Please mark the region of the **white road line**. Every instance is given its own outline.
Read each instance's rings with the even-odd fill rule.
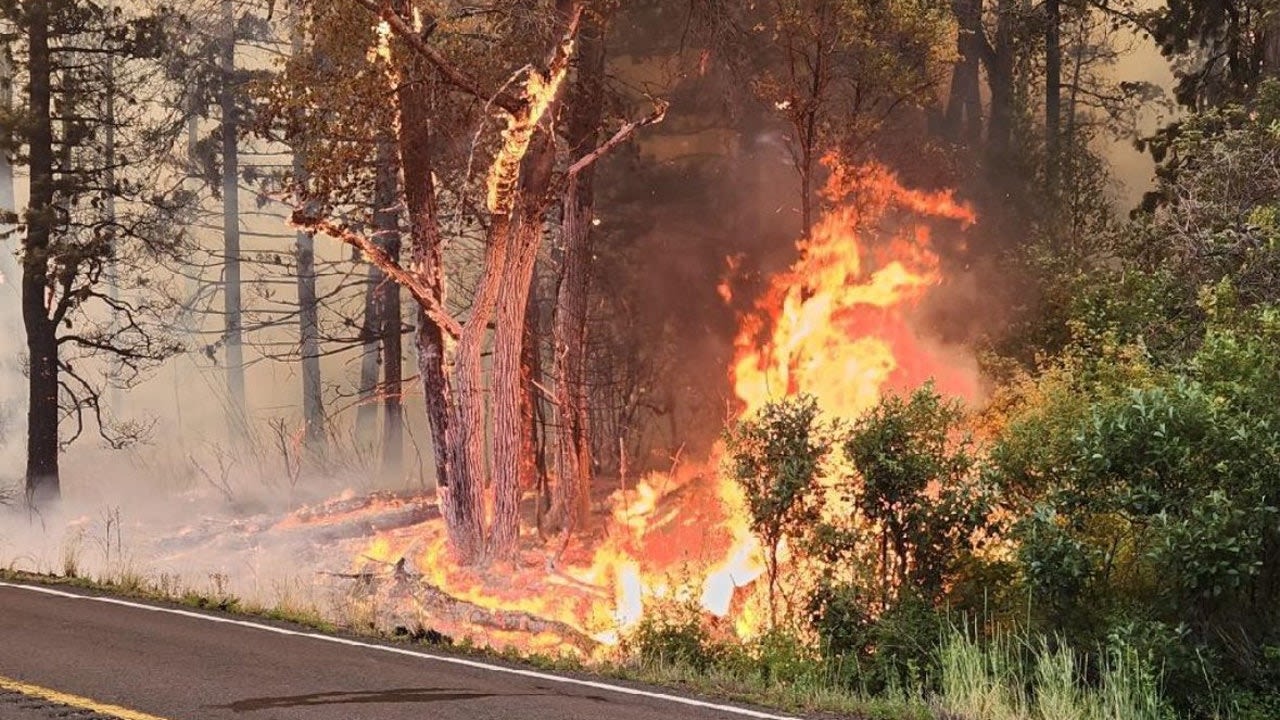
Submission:
[[[227,624],[283,635],[310,638],[331,643],[408,656],[449,664],[552,682],[654,699],[764,720],[800,720],[792,716],[780,715],[630,687],[555,675],[538,671],[507,667],[465,658],[431,654],[409,649],[363,642],[351,639],[315,633],[297,631],[243,620],[133,602],[116,598],[78,594],[40,586],[0,582],[0,586],[76,600],[97,602]]]

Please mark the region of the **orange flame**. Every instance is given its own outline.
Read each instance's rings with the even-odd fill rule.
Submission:
[[[801,258],[788,272],[776,276],[751,317],[744,321],[736,341],[737,357],[731,370],[735,391],[749,414],[770,400],[803,392],[815,396],[823,410],[837,417],[855,418],[875,404],[886,389],[911,388],[933,378],[944,393],[972,397],[977,394],[976,375],[969,364],[958,364],[916,332],[911,315],[921,299],[942,281],[939,259],[933,250],[928,218],[956,220],[967,226],[976,220],[972,210],[956,201],[951,192],[927,193],[904,188],[893,173],[878,164],[848,169],[829,158],[826,163],[833,173],[823,196],[836,207],[821,218],[806,241],[800,242]],[[873,246],[861,242],[884,230],[890,220],[898,231]],[[894,211],[907,213],[909,217],[890,216]]]
[[[916,331],[911,316],[920,301],[941,282],[940,260],[933,250],[929,222],[943,219],[970,225],[976,217],[949,192],[927,193],[904,188],[893,173],[878,164],[848,169],[829,159],[831,179],[823,195],[832,208],[799,246],[800,257],[790,270],[775,277],[739,331],[731,378],[744,412],[753,412],[772,399],[802,392],[814,395],[827,413],[850,419],[870,408],[888,388],[909,388],[933,377],[943,392],[971,397],[977,394],[972,365],[955,361]],[[714,457],[706,470],[687,468],[675,478],[658,474],[610,496],[611,512],[593,541],[577,541],[552,553],[530,543],[519,565],[480,571],[451,563],[442,526],[432,523],[381,535],[361,555],[388,564],[407,557],[430,584],[461,601],[492,610],[525,613],[607,646],[615,645],[656,604],[673,602],[699,606],[709,620],[744,639],[760,634],[768,621],[760,578],[765,570],[759,542],[751,533],[743,490],[716,471]],[[490,632],[487,637],[531,650],[547,650],[557,631],[539,627],[526,633]],[[561,651],[576,648],[561,636]]]

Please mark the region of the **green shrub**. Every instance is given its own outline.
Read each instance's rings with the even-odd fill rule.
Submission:
[[[798,539],[808,532],[820,517],[822,496],[817,487],[824,460],[831,451],[831,441],[820,417],[816,400],[808,395],[770,403],[752,417],[741,420],[726,433],[725,442],[729,457],[728,470],[730,476],[743,488],[751,518],[751,528],[761,542],[764,552],[771,628],[777,626],[777,605],[781,542],[787,538]]]
[[[702,619],[697,606],[673,605],[646,614],[624,639],[622,649],[624,653],[647,665],[688,667],[700,673],[707,672],[721,660],[724,653],[724,647],[714,640],[710,631]]]

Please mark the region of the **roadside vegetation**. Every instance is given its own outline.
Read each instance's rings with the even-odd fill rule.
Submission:
[[[750,648],[723,644],[696,616],[647,623],[632,639],[637,662],[687,676],[744,678],[806,697],[903,698],[899,712],[949,718],[1280,718],[1280,406],[1275,397],[1280,365],[1280,286],[1275,283],[1280,237],[1272,172],[1280,139],[1280,87],[1268,82],[1249,106],[1227,106],[1187,118],[1156,192],[1181,201],[1070,241],[1093,251],[1066,260],[1047,234],[1027,257],[1026,274],[1038,282],[1045,301],[1022,335],[991,351],[987,371],[996,381],[984,405],[967,409],[926,386],[906,395],[886,397],[862,418],[827,417],[814,397],[779,401],[728,429],[726,468],[748,494],[754,530],[770,557],[785,543],[790,558],[769,566],[771,633]]]

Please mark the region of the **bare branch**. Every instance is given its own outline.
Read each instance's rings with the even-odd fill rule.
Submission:
[[[581,158],[570,167],[567,174],[569,178],[576,176],[630,138],[640,128],[660,123],[664,120],[669,106],[668,102],[661,100],[654,100],[655,107],[653,112],[645,118],[626,123],[604,143],[591,152]]]
[[[293,225],[308,231],[324,233],[358,249],[389,278],[409,291],[430,319],[452,338],[458,338],[461,333],[461,325],[445,309],[429,288],[421,279],[401,265],[373,240],[340,224],[324,219],[308,217],[301,211],[295,211],[291,219]]]

